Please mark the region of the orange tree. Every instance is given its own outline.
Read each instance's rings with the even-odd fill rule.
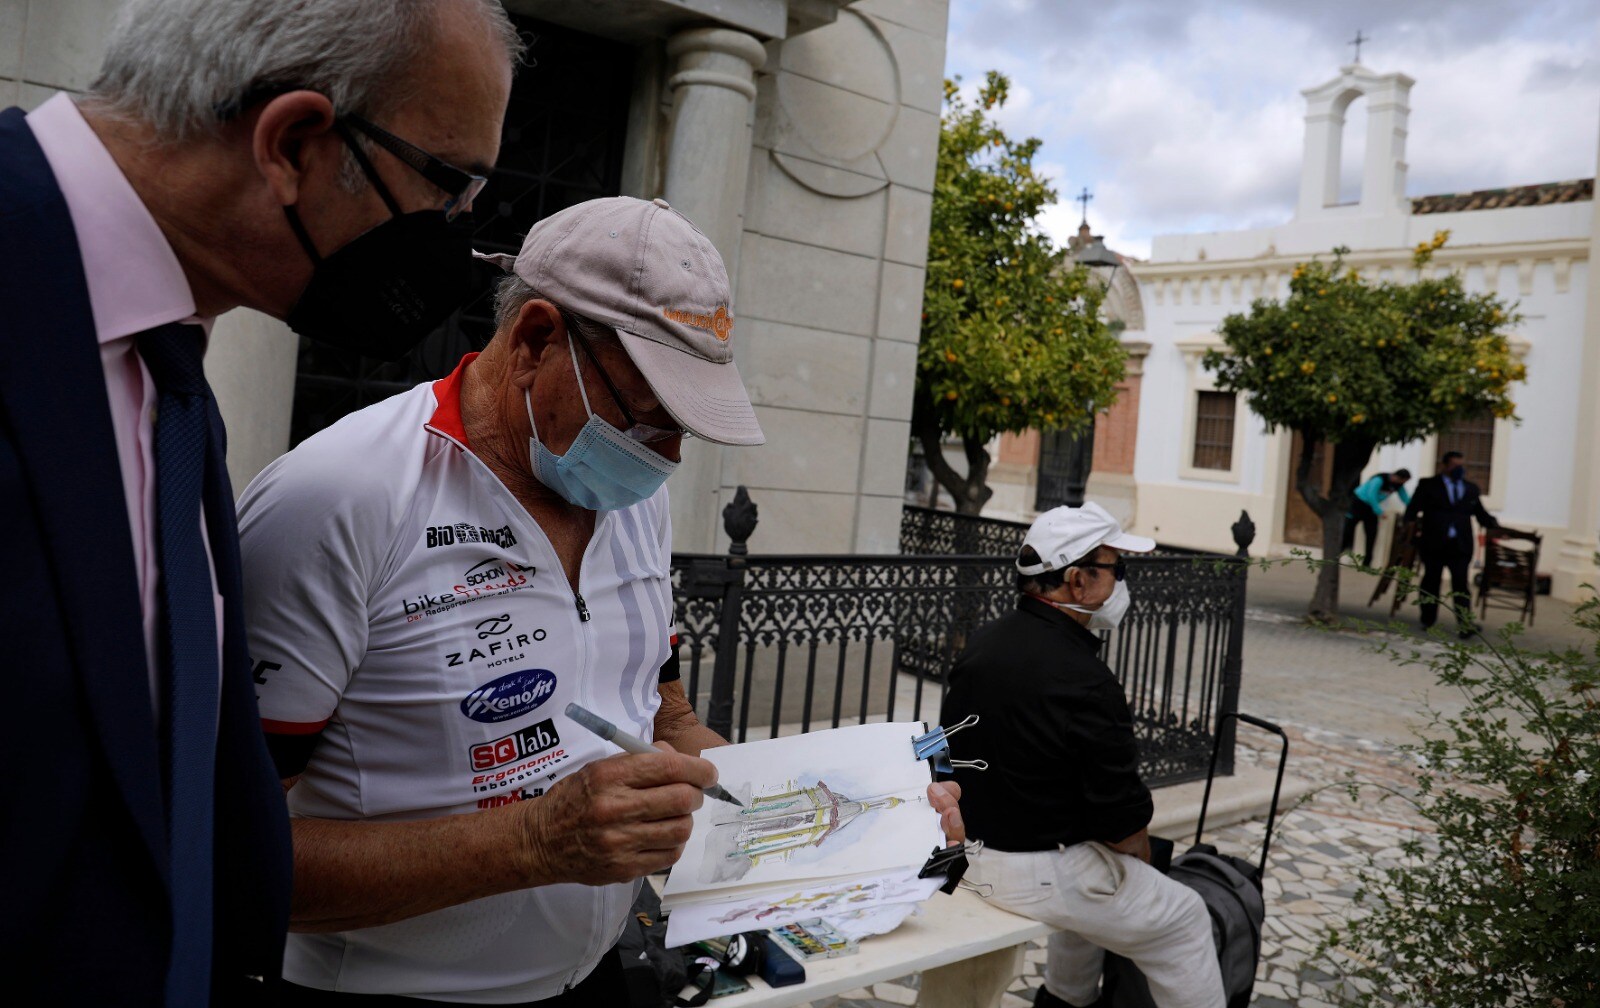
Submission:
[[[1227,316],[1220,331],[1226,350],[1207,352],[1204,365],[1215,372],[1219,389],[1246,393],[1249,407],[1270,429],[1287,428],[1301,433],[1304,446],[1295,471],[1298,491],[1321,520],[1323,556],[1339,555],[1343,523],[1361,474],[1377,445],[1411,442],[1442,430],[1458,419],[1490,412],[1499,417],[1515,416],[1509,386],[1526,376],[1510,349],[1506,331],[1520,320],[1505,303],[1492,295],[1467,293],[1455,272],[1403,282],[1371,281],[1343,262],[1348,249],[1336,248],[1331,261],[1309,261],[1294,268],[1286,301],[1256,300],[1247,313]],[[1338,564],[1321,564],[1309,616],[1326,621],[1338,614]],[[1313,453],[1324,442],[1333,449],[1332,476],[1325,492],[1312,470]],[[1443,230],[1414,250],[1413,264],[1421,273],[1450,235]]]
[[[990,459],[985,444],[998,433],[1040,428],[1082,432],[1094,413],[1114,403],[1114,385],[1123,375],[1124,351],[1098,315],[1104,289],[1083,267],[1072,267],[1036,223],[1038,215],[1057,195],[1032,166],[1039,139],[1012,140],[989,115],[1007,100],[1008,79],[991,70],[973,105],[962,98],[954,81],[947,81],[932,213],[912,427],[935,477],[952,495],[961,513],[977,514],[992,493],[986,482]],[[962,474],[944,458],[940,445],[948,434],[961,438],[968,469]]]

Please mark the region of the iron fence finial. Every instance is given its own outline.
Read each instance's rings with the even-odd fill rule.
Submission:
[[[728,553],[743,556],[748,553],[747,542],[758,524],[758,507],[751,499],[744,485],[739,485],[733,498],[723,509],[724,528],[731,541]]]
[[[1235,556],[1248,558],[1249,554],[1249,547],[1253,542],[1256,532],[1256,526],[1249,516],[1247,511],[1241,510],[1240,518],[1231,527],[1233,538],[1238,548]]]

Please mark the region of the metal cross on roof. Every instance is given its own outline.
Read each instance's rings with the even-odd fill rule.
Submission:
[[[1074,199],[1081,204],[1083,223],[1086,223],[1087,203],[1093,199],[1093,195],[1085,186],[1079,195]]]
[[[1365,37],[1359,28],[1356,37],[1349,42],[1354,46],[1354,63],[1360,63],[1360,51],[1361,45],[1365,42],[1372,41],[1371,37]]]

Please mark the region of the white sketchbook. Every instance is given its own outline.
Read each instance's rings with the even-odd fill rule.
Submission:
[[[920,903],[931,897],[945,881],[943,876],[918,879],[919,867],[890,873],[827,882],[814,886],[787,888],[787,895],[753,895],[679,904],[667,917],[668,927],[665,944],[668,948],[743,931],[761,930],[816,917],[829,918],[831,924],[840,916],[858,930],[851,936],[883,933],[897,925]]]
[[[690,917],[715,918],[762,901],[774,907],[837,883],[917,869],[944,843],[938,815],[929,805],[926,792],[932,778],[928,764],[913,754],[912,739],[928,730],[923,722],[893,722],[854,726],[705,750],[701,755],[719,768],[719,783],[743,803],[743,808],[708,799],[693,816],[693,832],[662,893],[665,911],[692,904],[708,908]],[[750,929],[733,922],[721,934]]]

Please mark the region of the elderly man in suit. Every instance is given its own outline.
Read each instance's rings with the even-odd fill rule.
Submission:
[[[243,0],[127,0],[89,96],[55,95],[32,112],[0,112],[0,521],[6,530],[0,576],[11,589],[5,617],[10,724],[0,736],[5,813],[0,845],[6,908],[0,942],[8,989],[19,1004],[190,1006],[263,1000],[280,967],[289,896],[289,839],[280,786],[262,737],[243,630],[238,543],[220,419],[200,364],[210,319],[241,304],[286,320],[300,333],[396,356],[460,302],[470,249],[454,227],[495,157],[519,39],[495,0],[302,0],[290,6]]]
[[[1421,582],[1420,620],[1425,629],[1436,623],[1444,569],[1451,574],[1452,604],[1456,614],[1458,636],[1464,639],[1472,635],[1469,570],[1475,542],[1472,526],[1473,517],[1484,528],[1495,528],[1500,524],[1482,505],[1480,487],[1465,478],[1465,456],[1460,451],[1448,451],[1441,457],[1438,474],[1421,480],[1405,512],[1405,521],[1416,520],[1418,548],[1425,568]]]

